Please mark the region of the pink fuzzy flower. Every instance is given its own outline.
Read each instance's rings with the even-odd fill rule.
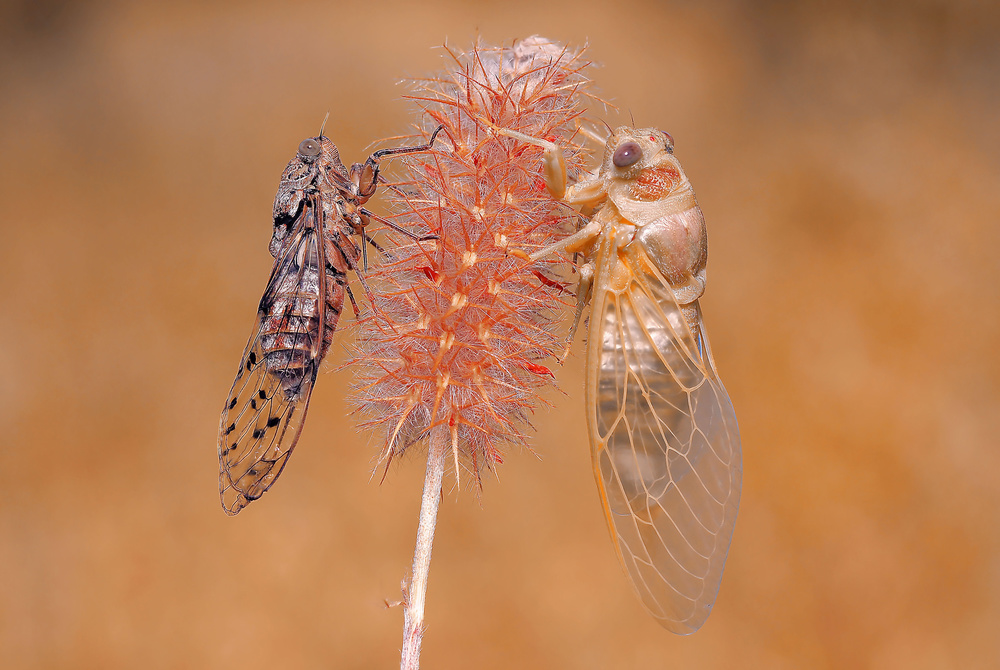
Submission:
[[[501,444],[524,444],[523,429],[539,398],[538,389],[554,380],[544,361],[560,351],[563,334],[558,325],[569,291],[553,277],[560,258],[546,259],[530,265],[509,253],[512,248],[529,252],[556,241],[576,228],[577,214],[548,195],[541,173],[541,148],[494,134],[493,126],[551,140],[564,148],[570,175],[579,173],[587,158],[575,139],[588,63],[577,53],[535,36],[506,48],[475,47],[466,54],[448,49],[454,64],[438,77],[414,82],[423,111],[420,125],[425,139],[439,126],[443,126],[432,151],[398,159],[405,164],[408,179],[382,191],[397,226],[437,238],[394,245],[368,276],[375,290],[374,310],[361,324],[357,347],[355,404],[365,417],[364,427],[380,428],[385,438],[384,460],[435,432],[450,443],[457,471],[460,456],[478,479],[481,469],[502,462]]]

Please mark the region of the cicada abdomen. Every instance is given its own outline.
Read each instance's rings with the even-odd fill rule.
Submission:
[[[270,488],[283,469],[300,436],[320,365],[330,346],[347,295],[355,303],[347,282],[347,271],[356,270],[364,255],[365,229],[372,214],[362,207],[376,191],[379,177],[378,160],[387,155],[426,150],[430,145],[382,150],[373,154],[365,163],[344,167],[335,144],[322,135],[304,140],[282,175],[273,209],[274,228],[269,250],[276,260],[258,307],[256,322],[221,417],[218,448],[220,461],[220,496],[226,513],[235,514]],[[360,235],[363,246],[356,245],[351,236]]]
[[[305,385],[315,377],[319,362],[329,349],[348,288],[345,273],[355,267],[362,254],[350,238],[351,228],[336,214],[324,210],[322,198],[311,193],[303,203],[300,216],[304,221],[291,223],[301,231],[271,245],[277,262],[277,273],[263,295],[258,310],[261,317],[261,345],[264,363],[268,372],[279,380],[286,396],[301,397]],[[324,218],[334,221],[324,227],[321,222]]]
[[[673,152],[673,138],[658,130],[620,127],[608,138],[604,160],[598,173],[567,188],[557,145],[504,130],[500,133],[546,147],[547,183],[554,196],[594,212],[590,222],[573,235],[528,257],[533,260],[557,251],[582,252],[587,260],[581,270],[580,305],[589,302],[591,311],[587,348],[587,417],[594,471],[615,549],[631,584],[650,613],[669,630],[681,634],[693,633],[705,622],[716,600],[738,510],[742,469],[738,428],[732,404],[715,369],[698,301],[704,291],[707,241],[704,219],[689,182]]]

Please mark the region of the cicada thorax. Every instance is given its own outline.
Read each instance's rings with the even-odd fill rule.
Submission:
[[[661,152],[657,161],[647,165],[637,165],[635,171],[622,177],[608,179],[607,199],[602,212],[619,229],[631,231],[632,235],[619,246],[622,259],[631,266],[630,273],[650,271],[650,265],[665,279],[672,289],[674,300],[680,305],[693,330],[700,319],[697,301],[705,291],[707,256],[707,231],[704,218],[689,181],[673,155]],[[643,252],[633,254],[635,247]]]

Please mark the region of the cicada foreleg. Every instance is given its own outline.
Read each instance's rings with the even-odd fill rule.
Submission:
[[[592,207],[597,205],[606,198],[606,194],[603,181],[592,175],[587,179],[569,186],[564,155],[561,148],[553,142],[508,129],[490,125],[495,134],[507,136],[543,148],[543,176],[550,194],[556,199],[568,204],[579,204]]]
[[[418,236],[383,218],[377,216],[362,206],[375,194],[380,179],[379,162],[383,157],[431,150],[436,137],[444,126],[440,126],[433,132],[427,144],[415,146],[384,149],[374,152],[363,164],[355,163],[350,167],[350,176],[351,190],[355,197],[349,209],[341,208],[340,214],[350,223],[356,234],[362,237],[363,242],[361,246],[363,267],[366,272],[368,267],[367,252],[367,243],[371,243],[378,250],[383,251],[364,231],[369,223],[369,218],[375,218],[415,240],[431,239],[426,236]]]
[[[606,195],[602,182],[595,176],[588,180],[567,187],[567,176],[564,156],[560,147],[551,141],[530,136],[510,129],[491,126],[495,133],[506,136],[543,148],[543,174],[547,188],[553,197],[568,204],[582,204],[591,211],[603,201]],[[519,249],[511,249],[510,253],[515,256],[533,262],[558,252],[589,254],[603,227],[599,221],[591,220],[576,232],[557,242],[534,252],[530,255]],[[582,318],[583,311],[590,299],[594,273],[594,263],[588,260],[579,269],[580,278],[577,289],[577,301],[574,319],[560,360],[564,360],[568,354]]]
[[[577,128],[578,132],[585,137],[601,147],[605,146],[608,139],[607,135],[602,136],[592,128],[582,125],[578,125]]]
[[[562,202],[565,198],[567,183],[567,176],[564,157],[561,148],[553,142],[541,138],[537,138],[509,129],[491,125],[494,133],[507,136],[543,148],[545,152],[543,157],[544,171],[544,176],[547,188],[552,196]]]
[[[362,203],[366,201],[375,193],[379,179],[379,162],[381,158],[388,156],[406,154],[431,150],[437,136],[444,127],[439,125],[434,131],[426,144],[409,147],[399,147],[382,149],[375,152],[362,164],[354,164],[351,168],[351,177]]]
[[[497,134],[509,137],[543,148],[543,174],[547,188],[553,197],[567,204],[580,204],[592,209],[601,203],[606,197],[603,181],[593,178],[567,187],[567,176],[564,156],[561,148],[553,142],[508,129],[491,125],[492,130]],[[558,242],[543,248],[529,255],[522,250],[511,249],[510,254],[530,261],[534,261],[560,251],[573,253],[586,252],[602,230],[602,225],[593,220],[575,233]]]

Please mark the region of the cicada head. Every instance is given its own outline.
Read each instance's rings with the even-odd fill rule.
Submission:
[[[610,192],[615,192],[614,185],[626,186],[632,199],[646,202],[661,200],[688,190],[690,186],[679,162],[673,154],[673,139],[669,134],[654,128],[637,129],[623,126],[614,130],[607,142],[604,161],[600,173]]]
[[[337,147],[330,139],[324,136],[309,138],[300,143],[298,158],[304,161],[308,158],[301,152],[306,144],[313,142],[318,143],[319,153],[313,158],[318,168],[317,174],[325,180],[327,188],[333,187],[339,189],[349,188],[350,174],[347,168],[342,161]],[[319,188],[325,188],[320,183]]]
[[[347,168],[343,165],[336,145],[327,137],[321,135],[304,139],[299,145],[296,154],[287,165],[282,175],[274,203],[273,214],[275,227],[283,226],[287,229],[298,215],[306,190],[313,189],[327,193],[337,190],[350,193],[350,184]]]

